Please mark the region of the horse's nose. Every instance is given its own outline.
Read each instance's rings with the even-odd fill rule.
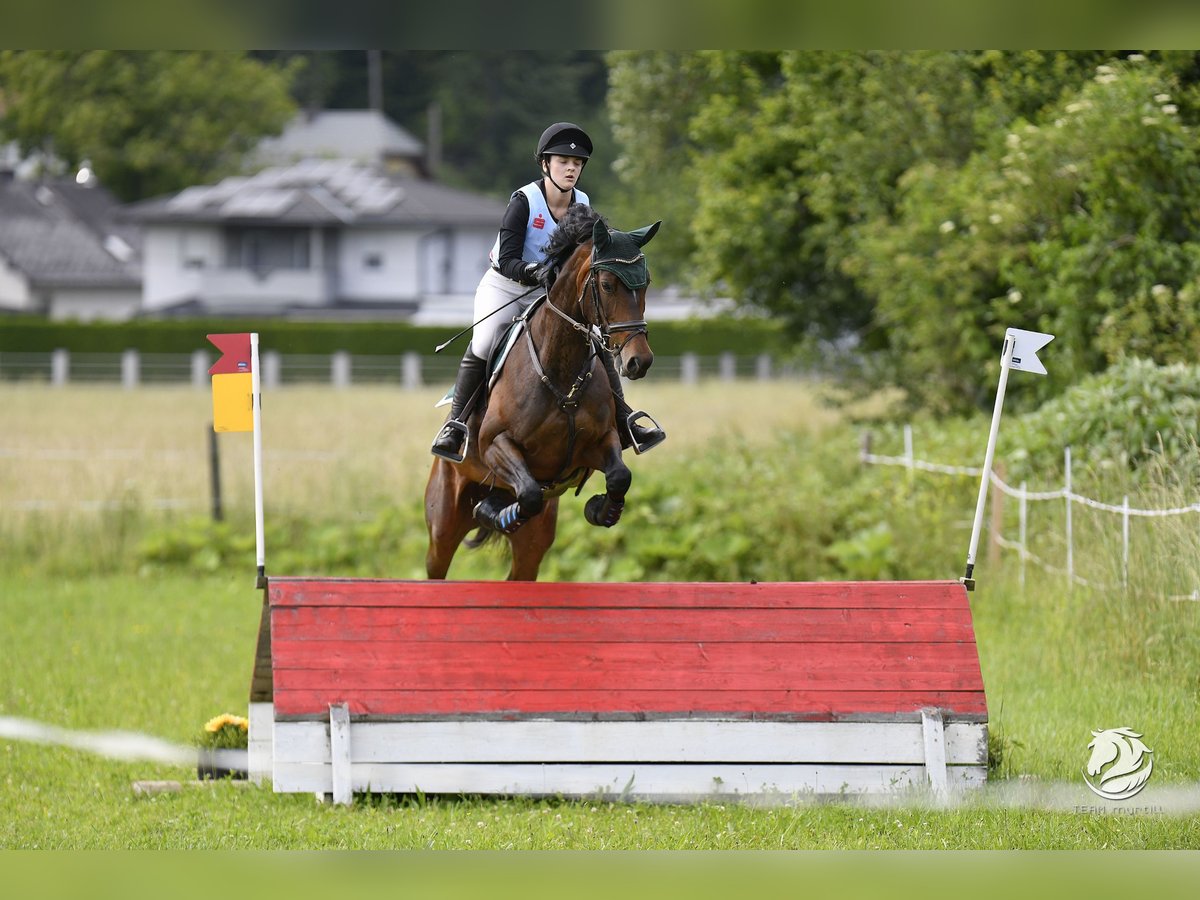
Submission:
[[[653,359],[653,355],[640,356],[642,355],[632,355],[626,362],[626,373],[630,379],[637,379],[643,377],[651,366]]]

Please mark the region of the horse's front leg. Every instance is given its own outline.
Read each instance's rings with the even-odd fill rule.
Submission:
[[[500,479],[508,484],[516,498],[514,502],[500,509],[489,508],[486,504],[480,504],[476,509],[476,522],[506,534],[511,534],[527,521],[542,512],[545,500],[540,483],[531,474],[520,447],[504,432],[492,438],[483,455],[483,461]]]
[[[624,502],[632,481],[632,472],[622,461],[620,443],[614,437],[605,450],[604,464],[602,470],[605,476],[606,493],[595,495],[588,500],[585,506],[585,518],[590,524],[605,527],[611,527],[619,521],[623,512]]]

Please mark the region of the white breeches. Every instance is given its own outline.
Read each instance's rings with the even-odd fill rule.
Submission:
[[[477,288],[474,301],[474,321],[479,323],[473,329],[470,350],[477,357],[488,360],[500,337],[514,319],[523,313],[533,301],[543,293],[540,287],[531,288],[514,281],[489,268],[482,277]],[[479,320],[502,307],[507,307],[483,321]]]

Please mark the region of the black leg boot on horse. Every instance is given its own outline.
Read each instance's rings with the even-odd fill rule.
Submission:
[[[632,447],[637,454],[644,453],[666,440],[666,434],[649,414],[641,410],[634,411],[625,400],[620,376],[612,354],[600,350],[599,355],[606,370],[616,403],[616,413],[618,433],[620,437],[622,449],[628,449]],[[649,425],[641,424],[640,419],[648,419]]]
[[[483,384],[487,362],[475,356],[469,346],[461,362],[456,379],[449,418],[431,445],[431,454],[455,463],[461,463],[465,457],[469,434],[467,420]]]

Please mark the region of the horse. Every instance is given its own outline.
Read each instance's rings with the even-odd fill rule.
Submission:
[[[552,237],[538,274],[546,294],[527,309],[517,326],[522,327],[484,401],[477,404],[467,421],[468,440],[465,458],[458,465],[441,458],[434,461],[425,492],[425,510],[429,541],[425,568],[430,579],[445,578],[457,548],[476,530],[467,546],[474,547],[497,535],[505,535],[512,549],[508,580],[535,580],[544,556],[555,539],[559,499],[569,488],[580,492],[593,471],[603,472],[606,491],[587,500],[584,517],[590,524],[608,528],[618,523],[633,476],[623,461],[613,393],[599,353],[612,354],[620,372],[632,380],[643,378],[654,362],[644,313],[648,273],[641,247],[653,237],[661,222],[630,232],[614,231],[590,206],[571,206]]]

